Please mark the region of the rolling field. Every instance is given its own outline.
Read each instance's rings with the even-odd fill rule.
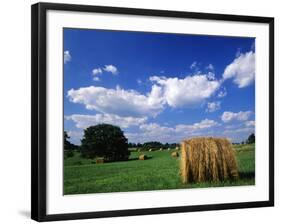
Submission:
[[[79,153],[75,153],[73,157],[68,158],[64,160],[64,194],[77,194],[94,193],[117,192],[135,191],[156,190],[205,187],[215,187],[241,185],[255,185],[255,144],[250,145],[235,145],[234,147],[239,170],[239,180],[229,180],[222,182],[212,182],[185,184],[182,184],[179,173],[179,167],[180,157],[176,158],[170,157],[173,150],[169,151],[137,152],[131,152],[130,161],[116,162],[100,164],[95,164],[94,160],[86,159],[81,158]],[[144,161],[138,160],[138,156],[144,153],[150,158]]]

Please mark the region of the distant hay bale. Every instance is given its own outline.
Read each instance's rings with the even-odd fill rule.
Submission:
[[[146,160],[147,158],[148,157],[144,154],[143,154],[139,156],[139,160]]]
[[[159,151],[162,151],[164,149],[160,148]]]
[[[96,161],[97,165],[98,164],[104,163],[104,158],[97,158]]]
[[[149,152],[153,151],[153,149],[149,149]]]
[[[179,155],[179,153],[177,152],[172,152],[171,155],[173,157],[178,157]]]
[[[175,149],[177,152],[179,149],[179,147],[177,145]]]
[[[228,178],[238,178],[238,172],[237,165],[233,149],[231,143],[227,139],[223,138],[202,137],[198,138],[195,138],[183,141],[181,145],[181,174],[183,183],[197,182],[214,181],[219,181],[224,180]]]

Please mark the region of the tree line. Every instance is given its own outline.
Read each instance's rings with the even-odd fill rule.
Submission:
[[[75,149],[80,152],[82,157],[92,159],[98,157],[102,157],[106,161],[119,161],[128,160],[130,155],[130,149],[137,148],[143,151],[154,150],[162,149],[175,148],[180,145],[176,143],[162,143],[157,141],[153,141],[142,143],[128,143],[128,141],[120,127],[112,125],[106,124],[100,124],[88,127],[84,130],[84,134],[81,140],[81,145],[77,146],[69,141],[69,137],[66,131],[64,131],[64,157],[73,157]],[[246,143],[249,144],[255,143],[255,136],[256,135],[252,134],[247,138]]]
[[[166,143],[164,144],[160,142],[156,141],[149,141],[151,142],[147,142],[140,144],[142,143],[128,143],[128,147],[131,148],[141,148],[145,150],[153,149],[157,149],[161,148],[163,149],[174,148],[180,145],[176,143]]]

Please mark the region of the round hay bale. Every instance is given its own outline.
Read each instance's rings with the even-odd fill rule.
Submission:
[[[176,152],[172,152],[171,155],[173,157],[179,157],[179,153],[175,151]]]
[[[104,163],[104,158],[97,158],[96,160],[96,164],[99,164]]]
[[[182,156],[181,157],[181,174],[183,183],[197,182],[214,181],[219,181],[224,180],[230,178],[238,178],[238,172],[237,165],[233,149],[231,143],[225,138],[199,137],[201,138],[195,138],[183,141],[181,145]]]
[[[148,157],[144,154],[143,154],[139,156],[139,160],[146,160]]]
[[[149,152],[153,151],[153,149],[149,149]]]

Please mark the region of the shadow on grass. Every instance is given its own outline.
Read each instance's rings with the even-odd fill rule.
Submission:
[[[140,159],[137,157],[133,157],[135,158],[129,158],[128,160],[114,161],[103,161],[105,162],[99,164],[102,164],[107,163],[105,164],[111,163],[126,162],[138,160]],[[144,160],[148,160],[154,158],[151,156],[146,156],[146,159]],[[96,163],[95,161],[92,161],[91,164],[98,164],[100,163]],[[78,162],[76,165],[82,165],[81,163],[78,164]]]
[[[252,172],[239,172],[239,178],[242,179],[250,179],[255,178],[255,171],[250,171]]]
[[[133,157],[135,158],[129,158],[128,161],[132,161],[139,160],[139,158],[137,157]],[[145,160],[148,160],[154,158],[151,156],[147,156]]]

